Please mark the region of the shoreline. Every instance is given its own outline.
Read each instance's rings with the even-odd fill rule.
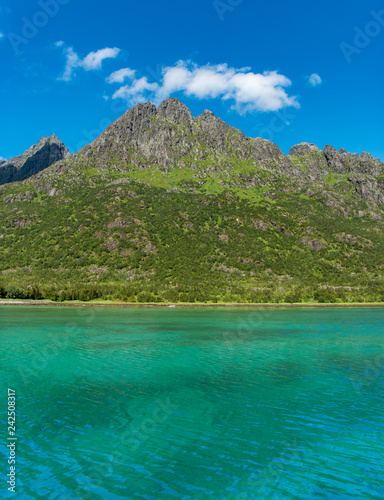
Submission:
[[[168,308],[187,307],[193,308],[200,307],[240,307],[244,308],[248,307],[257,308],[266,307],[277,308],[288,307],[286,308],[307,307],[323,307],[327,308],[332,307],[384,307],[384,303],[295,303],[130,303],[107,301],[92,301],[82,302],[78,301],[68,302],[41,301],[23,300],[3,300],[0,300],[0,306],[36,306],[59,307],[117,307],[128,308],[139,307],[137,308],[150,307]]]

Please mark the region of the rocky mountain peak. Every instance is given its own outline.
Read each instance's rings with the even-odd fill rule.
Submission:
[[[167,121],[171,122],[175,124],[186,124],[190,125],[193,119],[191,112],[188,107],[184,104],[177,98],[168,98],[161,103],[157,109],[157,115],[161,118]]]
[[[176,98],[168,98],[157,107],[153,103],[138,104],[129,110],[106,129],[91,145],[87,146],[80,151],[79,155],[93,158],[99,166],[103,165],[113,153],[115,161],[141,168],[150,165],[156,164],[164,168],[174,165],[194,151],[196,160],[203,160],[210,155],[214,156],[228,149],[228,139],[230,135],[233,139],[235,148],[248,151],[250,139],[246,138],[240,131],[229,126],[211,112],[207,111],[195,119],[185,104]],[[242,142],[247,144],[238,143],[239,137]]]
[[[289,155],[303,155],[307,154],[311,152],[321,152],[317,145],[312,143],[302,142],[302,143],[295,145],[290,148]]]
[[[332,145],[325,145],[324,152],[330,170],[339,173],[349,173],[347,172],[364,173],[376,176],[381,175],[384,171],[384,163],[378,159],[374,158],[371,154],[364,152],[359,155],[356,153],[350,153],[342,148],[337,151]]]
[[[322,152],[316,144],[305,142],[292,146],[288,156],[285,156],[277,145],[267,139],[246,137],[241,131],[229,125],[208,110],[193,118],[191,111],[178,98],[168,98],[157,107],[149,102],[137,104],[114,122],[98,137],[89,145],[84,147],[68,161],[58,167],[65,173],[72,165],[87,159],[87,163],[103,171],[114,169],[127,173],[135,171],[158,169],[165,175],[175,168],[192,169],[203,177],[211,173],[225,171],[230,178],[232,166],[247,162],[253,167],[270,171],[273,176],[279,175],[302,182],[313,181],[317,182],[330,172],[364,172],[378,176],[383,170],[384,165],[367,153],[360,155],[354,155],[344,150],[337,150],[328,144]],[[247,176],[247,182],[253,183],[252,176]]]
[[[87,169],[98,170],[107,178],[109,171],[128,178],[132,173],[135,178],[144,178],[150,183],[159,179],[173,186],[174,178],[184,177],[188,185],[202,186],[207,179],[215,179],[219,186],[236,186],[246,188],[263,184],[270,189],[273,196],[277,186],[298,190],[311,185],[311,190],[325,188],[330,184],[327,175],[331,172],[342,174],[333,178],[342,190],[348,182],[357,196],[375,205],[384,204],[384,194],[382,176],[384,172],[384,163],[365,152],[359,155],[350,153],[344,149],[337,150],[328,144],[322,152],[316,144],[305,142],[292,146],[287,157],[277,145],[267,139],[246,137],[241,131],[229,125],[207,109],[195,118],[187,107],[176,98],[168,98],[157,107],[149,102],[139,104],[128,110],[93,141],[66,161],[61,161],[48,171],[41,173],[37,179],[44,188],[55,188],[54,180],[58,175],[79,176]],[[59,160],[65,160],[68,151],[58,138],[54,134],[43,138],[22,155],[0,165],[0,184],[27,178]]]
[[[6,162],[0,163],[0,185],[11,182],[22,181],[39,172],[45,169],[57,161],[62,160],[69,156],[69,152],[65,145],[53,134],[49,137],[42,137],[37,144],[32,146],[26,151],[22,155],[12,158]]]

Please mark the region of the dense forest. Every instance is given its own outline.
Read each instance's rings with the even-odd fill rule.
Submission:
[[[318,152],[288,157],[268,164],[244,158],[233,149],[215,156],[200,140],[200,160],[194,153],[174,160],[172,166],[152,163],[135,152],[135,161],[130,162],[109,149],[103,152],[103,162],[100,166],[100,153],[93,155],[96,144],[22,182],[11,183],[0,187],[0,298],[64,301],[101,299],[129,302],[295,303],[310,302],[384,302],[384,237],[381,205],[358,192],[362,174],[325,170]],[[382,175],[363,174],[368,185],[383,185]],[[177,138],[178,126],[164,122],[172,134]],[[122,147],[112,126],[106,132]],[[280,166],[302,173],[298,178],[288,174]],[[311,173],[315,161],[321,171],[315,179]],[[124,154],[133,156],[132,149],[125,144]],[[271,148],[269,141],[264,141],[261,146]]]

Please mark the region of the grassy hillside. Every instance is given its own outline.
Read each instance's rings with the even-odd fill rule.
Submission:
[[[67,171],[56,176],[54,166],[39,177],[1,187],[0,193],[0,296],[11,298],[46,298],[56,300],[89,300],[93,298],[120,299],[132,302],[201,301],[224,302],[365,302],[384,301],[384,246],[383,223],[364,200],[356,196],[342,174],[327,174],[320,183],[294,185],[290,180],[244,162],[233,161],[230,182],[223,183],[223,171],[202,178],[196,175],[197,168],[184,166],[165,172],[156,167],[123,172],[112,164],[102,171],[80,156],[76,160],[67,160]],[[237,179],[259,174],[260,180],[247,186]],[[263,182],[263,176],[274,180]]]
[[[157,107],[149,103],[136,105],[108,127],[92,144],[25,181],[0,186],[0,298],[46,298],[56,300],[120,299],[131,302],[375,302],[384,300],[384,238],[383,234],[384,164],[367,153],[356,155],[327,145],[322,152],[315,145],[304,143],[294,146],[289,156],[284,156],[278,147],[270,141],[248,138],[207,111],[195,119],[180,101],[170,98]]]

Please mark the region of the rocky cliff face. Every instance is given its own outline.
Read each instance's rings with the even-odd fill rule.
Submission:
[[[38,144],[33,146],[21,155],[13,158],[5,162],[0,162],[0,185],[12,182],[24,180],[37,173],[45,169],[57,161],[62,160],[69,156],[69,151],[61,141],[53,134],[51,137],[44,137],[39,140]]]
[[[23,182],[0,185],[0,294],[2,281],[7,289],[19,285],[24,296],[63,300],[121,297],[132,302],[196,301],[253,302],[350,301],[375,302],[384,300],[384,164],[365,153],[355,155],[327,146],[322,152],[315,144],[303,143],[292,147],[286,157],[274,143],[259,138],[251,139],[207,111],[196,117],[177,99],[168,99],[157,107],[149,103],[136,105],[112,124],[90,145],[68,157],[64,148],[52,157],[52,139],[44,139],[27,153],[6,163],[11,171],[7,181],[29,175],[58,158],[62,159]]]
[[[207,109],[202,115],[194,118],[188,108],[176,98],[168,98],[157,107],[151,103],[139,104],[129,110],[111,125],[92,143],[81,150],[76,156],[94,160],[101,168],[111,161],[136,168],[144,169],[156,164],[165,171],[186,161],[206,162],[211,160],[217,170],[228,165],[228,160],[247,161],[251,164],[278,173],[303,179],[312,180],[330,172],[341,173],[355,172],[378,176],[384,173],[384,163],[365,153],[359,155],[349,153],[342,149],[338,151],[328,144],[322,152],[315,144],[303,143],[293,146],[286,157],[277,145],[270,141],[259,138],[253,139],[245,136],[241,131],[229,126]]]
[[[208,182],[215,184],[217,192],[226,188],[235,189],[261,188],[266,195],[273,198],[278,190],[291,194],[310,193],[325,197],[331,206],[340,206],[346,196],[365,200],[377,207],[384,204],[384,163],[364,151],[361,155],[349,153],[343,149],[337,150],[328,144],[322,152],[315,144],[303,143],[291,147],[288,157],[284,155],[276,144],[268,140],[248,138],[239,130],[230,126],[207,110],[199,116],[193,117],[189,109],[176,98],[168,98],[157,107],[151,103],[139,104],[129,110],[112,124],[94,141],[67,159],[68,152],[63,144],[55,137],[45,138],[20,157],[8,161],[0,167],[0,183],[24,179],[46,168],[49,164],[58,161],[54,168],[39,174],[34,181],[38,188],[48,192],[56,187],[57,176],[65,176],[68,182],[82,183],[81,177],[87,169],[91,169],[87,178],[100,171],[98,182],[103,178],[108,181],[111,174],[129,176],[154,184],[161,178],[160,185],[178,188],[174,173],[183,171],[184,185],[204,190]],[[340,213],[346,216],[351,212],[340,209]],[[70,182],[70,176],[78,178]]]
[[[102,166],[112,158],[116,162],[130,165],[134,168],[144,168],[155,164],[166,170],[186,159],[201,162],[211,159],[217,169],[228,162],[228,157],[256,163],[261,167],[268,168],[273,164],[277,170],[283,169],[300,173],[296,167],[281,151],[274,143],[260,138],[254,139],[245,136],[241,131],[230,126],[207,110],[195,119],[188,108],[176,98],[169,98],[158,107],[150,103],[139,104],[129,110],[111,125],[92,143],[78,152],[81,157],[96,159],[97,165]]]
[[[352,172],[369,174],[375,176],[381,175],[384,171],[384,163],[377,159],[372,157],[372,155],[366,152],[362,152],[361,155],[349,153],[344,149],[337,150],[328,144],[324,149],[324,155],[331,171],[342,173]]]
[[[369,153],[363,152],[359,155],[350,153],[343,149],[337,150],[330,145],[326,145],[322,152],[316,145],[307,143],[302,143],[291,147],[289,154],[293,162],[298,162],[305,166],[312,180],[321,179],[326,175],[333,174],[339,175],[346,183],[346,188],[350,187],[356,194],[364,200],[371,202],[375,205],[380,205],[384,204],[384,179],[382,179],[384,172],[384,163],[378,159],[374,158]]]
[[[344,149],[336,150],[332,145],[326,145],[322,152],[315,144],[306,143],[302,143],[292,147],[289,152],[289,156],[297,156],[305,159],[322,169],[323,174],[325,169],[329,172],[342,173],[347,173],[351,172],[368,174],[374,176],[379,176],[384,173],[384,163],[377,159],[372,157],[372,155],[366,152],[362,152],[361,155],[349,153]]]

